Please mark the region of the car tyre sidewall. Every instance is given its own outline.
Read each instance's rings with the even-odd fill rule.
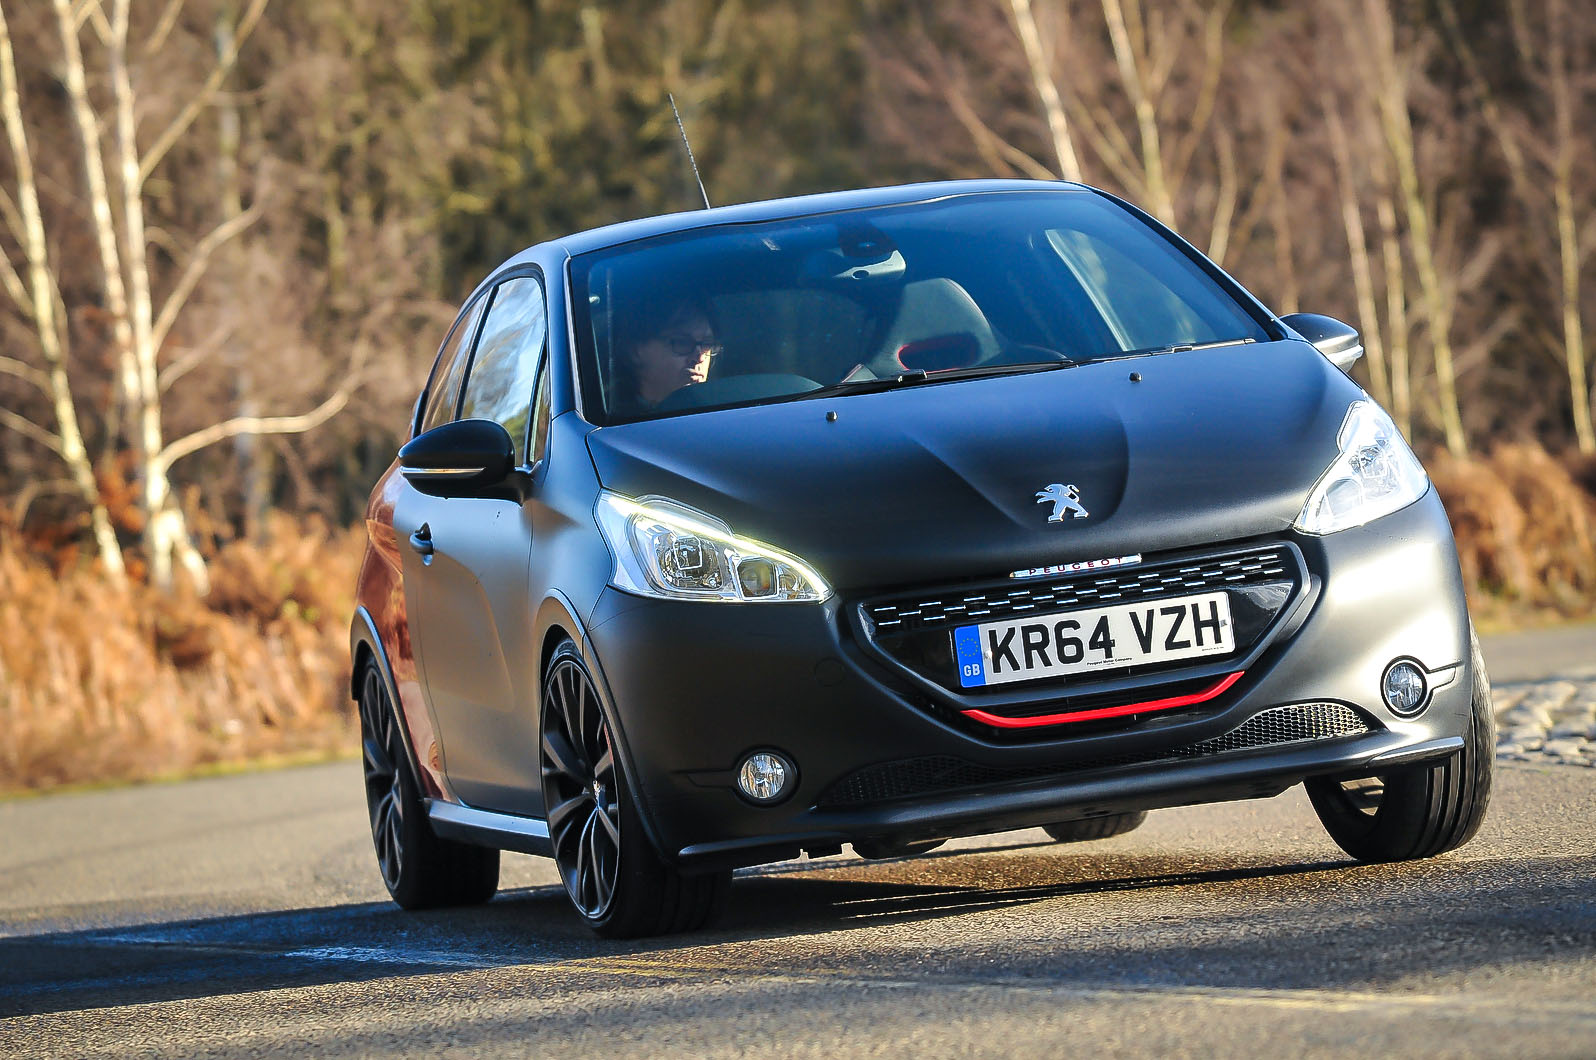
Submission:
[[[1493,784],[1496,726],[1489,678],[1477,638],[1470,628],[1471,699],[1468,730],[1463,748],[1439,761],[1419,763],[1380,774],[1384,789],[1373,814],[1353,810],[1336,778],[1310,778],[1305,785],[1314,809],[1332,838],[1344,851],[1363,862],[1385,862],[1430,857],[1460,847],[1476,835],[1489,805]]]
[[[391,715],[396,735],[389,752],[398,775],[400,822],[398,833],[400,849],[398,878],[391,885],[384,879],[393,902],[408,910],[481,904],[490,900],[497,891],[500,867],[500,850],[442,839],[434,833],[427,819],[425,803],[402,743],[404,739],[395,714]],[[380,709],[392,712],[394,707],[379,674],[377,685],[383,689]],[[362,716],[362,738],[369,736]]]
[[[545,701],[549,679],[563,663],[574,665],[587,683],[609,732],[614,755],[615,796],[619,811],[620,833],[613,894],[607,906],[597,915],[588,915],[565,887],[573,909],[592,931],[603,937],[621,939],[696,930],[711,921],[724,905],[731,877],[731,871],[685,872],[662,859],[647,833],[638,808],[636,792],[621,752],[614,719],[603,703],[585,659],[570,640],[562,642],[551,655],[544,672]],[[547,702],[539,725],[547,724]],[[561,869],[562,882],[567,874]]]

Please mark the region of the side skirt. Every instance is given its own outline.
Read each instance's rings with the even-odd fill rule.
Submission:
[[[554,856],[545,820],[497,813],[433,799],[426,799],[426,805],[430,826],[439,837],[479,845],[547,857]]]

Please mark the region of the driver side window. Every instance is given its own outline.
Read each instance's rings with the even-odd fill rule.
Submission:
[[[420,434],[432,428],[452,420],[477,324],[488,299],[478,300],[459,320],[440,351],[427,393],[427,401],[416,433]]]
[[[504,426],[514,441],[516,465],[526,464],[526,447],[535,377],[545,344],[547,323],[542,286],[537,277],[525,276],[508,279],[495,290],[469,372],[460,413],[461,419],[491,419]]]

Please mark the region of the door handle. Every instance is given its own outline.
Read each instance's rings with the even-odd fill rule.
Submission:
[[[424,523],[409,536],[409,543],[416,552],[423,556],[431,556],[434,552],[430,528],[429,524]]]

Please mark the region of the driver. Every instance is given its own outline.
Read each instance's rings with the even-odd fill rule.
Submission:
[[[621,378],[617,380],[622,406],[637,411],[651,410],[669,395],[686,386],[707,381],[711,361],[723,350],[706,306],[695,298],[672,303],[668,313],[655,326],[639,329],[644,336],[623,353]]]

